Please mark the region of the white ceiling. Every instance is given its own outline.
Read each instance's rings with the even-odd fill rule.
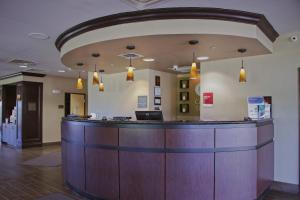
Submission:
[[[38,69],[46,70],[48,74],[66,76],[76,76],[77,72],[67,70],[62,64],[60,60],[59,53],[55,47],[54,43],[59,34],[67,29],[84,21],[98,17],[123,12],[136,10],[137,8],[133,6],[124,0],[0,0],[0,76],[20,71],[19,67],[15,65],[7,64],[7,61],[15,58],[33,61],[39,63],[34,67]],[[300,31],[300,0],[200,0],[165,0],[146,8],[171,7],[215,7],[248,11],[264,14],[277,31],[281,34]],[[49,35],[51,39],[45,40],[38,40],[30,39],[27,35],[32,32],[40,32]],[[65,69],[67,73],[57,73],[58,69]]]

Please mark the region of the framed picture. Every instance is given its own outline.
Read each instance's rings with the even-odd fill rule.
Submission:
[[[155,76],[155,86],[160,86],[160,76]]]
[[[156,97],[160,97],[161,95],[161,88],[159,86],[155,86],[154,89],[154,96]]]
[[[154,97],[154,105],[161,105],[161,97]]]
[[[137,107],[140,108],[147,108],[147,96],[138,96],[138,103]]]

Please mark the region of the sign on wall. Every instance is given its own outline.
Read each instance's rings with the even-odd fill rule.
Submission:
[[[206,107],[212,107],[213,105],[213,99],[214,101],[213,97],[213,93],[211,92],[204,92],[203,95],[203,106]]]

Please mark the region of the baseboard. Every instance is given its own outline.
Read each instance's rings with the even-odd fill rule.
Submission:
[[[300,194],[299,185],[295,184],[286,183],[275,181],[274,181],[271,187],[271,190],[283,192],[287,193]]]
[[[56,145],[61,145],[61,141],[57,141],[59,142],[47,142],[42,144],[43,146]]]

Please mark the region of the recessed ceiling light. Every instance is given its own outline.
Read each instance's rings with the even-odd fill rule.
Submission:
[[[25,65],[21,65],[18,67],[23,68],[27,68],[29,66]]]
[[[66,71],[64,70],[58,70],[59,73],[64,73]]]
[[[210,58],[206,56],[201,56],[203,57],[197,57],[197,60],[203,61],[204,60],[208,60]]]
[[[50,38],[47,34],[41,33],[29,33],[28,36],[29,37],[32,39],[45,40]]]
[[[143,61],[148,62],[152,62],[156,60],[153,58],[143,58]]]

